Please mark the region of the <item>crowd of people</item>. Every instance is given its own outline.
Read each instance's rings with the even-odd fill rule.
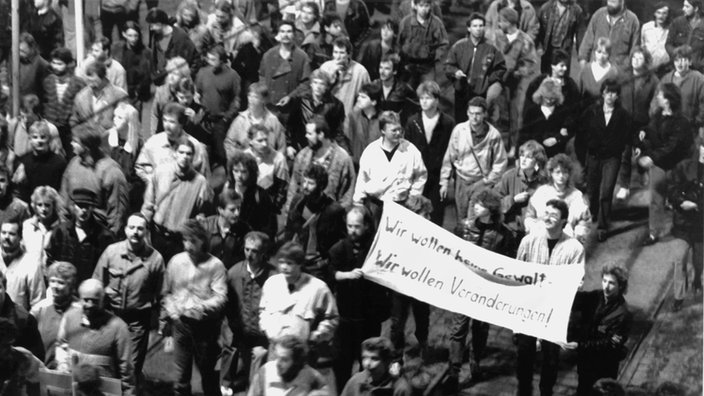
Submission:
[[[536,8],[528,0],[497,0],[473,3],[477,11],[465,18],[467,35],[451,44],[442,18],[452,2],[427,0],[220,0],[206,10],[196,0],[181,0],[174,16],[147,0],[147,13],[140,16],[140,0],[84,1],[83,16],[88,57],[76,61],[75,1],[23,0],[20,8],[21,36],[8,35],[9,23],[0,24],[0,60],[8,61],[11,39],[19,40],[19,115],[0,118],[0,351],[0,395],[38,392],[36,367],[74,373],[89,390],[102,376],[120,379],[124,395],[142,394],[150,331],[157,330],[174,363],[174,395],[191,395],[192,364],[198,367],[205,396],[245,392],[249,395],[410,395],[419,392],[403,376],[407,316],[412,310],[421,357],[428,348],[430,305],[365,279],[362,269],[386,201],[393,201],[481,247],[520,260],[548,265],[585,265],[585,246],[612,237],[612,202],[626,200],[632,188],[649,188],[649,231],[642,245],[653,245],[668,233],[666,216],[673,216],[672,234],[683,249],[693,250],[694,279],[689,279],[687,258],[674,261],[674,311],[681,309],[689,288],[701,293],[704,180],[704,1],[684,0],[681,17],[664,3],[653,6],[653,20],[643,24],[622,0],[607,0],[604,8],[584,9],[574,0],[549,0]],[[542,353],[540,394],[553,395],[561,349],[578,351],[578,395],[591,395],[599,378],[617,378],[619,362],[626,357],[631,318],[624,296],[628,287],[627,270],[608,264],[601,272],[601,289],[577,292],[567,343],[559,344],[516,333],[518,395],[532,395],[536,353]],[[447,375],[435,394],[455,394],[461,389],[460,371],[468,359],[472,379],[480,381],[490,324],[453,313]],[[455,99],[446,107],[440,82],[447,80]],[[375,8],[391,16],[372,23],[370,15]],[[9,17],[9,1],[1,0],[0,19]],[[390,336],[380,337],[385,320],[390,320]],[[8,104],[8,81],[3,81],[3,103]]]

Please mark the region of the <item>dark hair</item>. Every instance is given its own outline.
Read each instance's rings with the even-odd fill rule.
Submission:
[[[228,59],[229,54],[228,53],[222,45],[218,44],[208,49],[207,54],[211,54],[216,55],[221,62],[226,62]]]
[[[652,56],[648,50],[644,47],[639,45],[634,47],[631,51],[630,55],[630,59],[632,59],[635,54],[638,53],[642,54],[642,55],[644,59],[644,68],[645,70],[649,70],[652,63]]]
[[[563,200],[557,199],[551,199],[546,202],[546,207],[552,207],[558,209],[560,212],[560,220],[567,220],[569,215],[569,209],[567,205]]]
[[[399,114],[395,112],[391,111],[383,111],[379,117],[379,127],[380,131],[384,131],[387,125],[388,124],[392,124],[401,125]]]
[[[6,224],[17,225],[17,232],[19,237],[23,236],[22,235],[23,222],[24,220],[18,215],[14,215],[4,219],[0,222],[0,228],[4,225]]]
[[[196,146],[193,141],[192,141],[186,137],[186,138],[181,139],[181,140],[178,144],[177,149],[181,146],[185,146],[189,147],[192,151],[192,156],[195,156],[196,152]]]
[[[605,92],[610,92],[615,93],[620,96],[621,90],[621,86],[617,79],[611,77],[606,79],[602,82],[600,90],[601,94]]]
[[[401,63],[401,59],[399,55],[395,53],[391,52],[383,55],[380,61],[380,65],[382,63],[386,63],[390,62],[392,64],[393,70],[397,72],[399,71],[399,67]]]
[[[392,18],[387,18],[382,24],[381,26],[390,28],[394,33],[395,36],[398,36],[399,30],[399,25],[398,21]]]
[[[195,85],[193,81],[190,77],[183,77],[185,78],[181,78],[177,85],[176,90],[177,93],[187,93],[194,94],[195,92]]]
[[[316,163],[311,163],[305,171],[303,175],[306,178],[313,179],[316,183],[318,191],[324,191],[328,184],[328,173],[325,167],[321,165]]]
[[[341,17],[336,12],[332,11],[334,12],[326,12],[323,14],[322,21],[322,26],[325,27],[330,26],[334,23],[338,23],[340,26],[344,27],[344,24]]]
[[[252,140],[253,139],[260,133],[264,134],[267,136],[271,133],[271,129],[265,125],[261,124],[252,124],[247,131],[247,135],[248,139]]]
[[[11,340],[14,341],[16,340],[18,335],[18,331],[17,327],[14,322],[9,319],[5,317],[0,317],[0,340],[9,341]]]
[[[675,383],[671,381],[665,381],[656,388],[655,392],[655,396],[683,396],[687,394],[686,388],[683,385]]]
[[[539,143],[535,140],[531,140],[533,139],[527,141],[520,146],[518,150],[519,156],[523,153],[530,153],[532,157],[536,162],[539,168],[537,173],[538,179],[541,184],[548,180],[546,172],[546,165],[548,160],[546,155],[545,148]]]
[[[692,59],[693,50],[691,46],[684,44],[686,45],[682,45],[675,48],[672,55],[672,60],[674,61],[678,59],[679,58],[684,58],[690,60]]]
[[[290,261],[298,265],[303,265],[305,261],[305,251],[303,247],[298,242],[290,241],[285,243],[281,246],[277,252],[276,256],[276,260],[283,260]]]
[[[80,124],[73,128],[73,136],[79,143],[85,147],[92,158],[96,160],[101,158],[105,155],[102,150],[102,136],[100,132],[87,124]]]
[[[334,39],[333,43],[333,47],[341,48],[345,48],[347,54],[351,57],[353,53],[353,46],[350,40],[347,36],[339,36]]]
[[[307,358],[307,346],[306,341],[294,335],[284,335],[276,340],[276,346],[292,351],[292,356],[294,363],[300,365],[304,364]]]
[[[228,205],[234,203],[242,201],[242,196],[232,188],[225,189],[219,194],[218,199],[218,208],[224,208]]]
[[[21,34],[19,39],[20,43],[24,42],[26,44],[33,50],[36,50],[37,46],[37,45],[36,41],[32,34],[25,32]]]
[[[232,5],[230,1],[226,0],[221,0],[216,3],[215,8],[216,11],[221,11],[226,13],[230,15],[231,17],[234,13],[234,10]]]
[[[260,231],[249,231],[245,236],[243,240],[245,242],[248,240],[253,240],[257,241],[261,243],[261,247],[263,252],[267,252],[269,250],[269,246],[271,242],[271,238],[266,234]]]
[[[304,1],[300,6],[301,9],[305,7],[308,7],[312,9],[314,16],[315,21],[318,21],[320,18],[320,9],[319,4],[315,1]]]
[[[568,181],[568,185],[574,185],[574,179],[577,173],[576,169],[576,164],[570,157],[563,153],[560,153],[549,159],[546,167],[548,174],[548,179],[551,185],[553,182],[551,173],[557,168],[561,168],[567,172],[570,176]]]
[[[314,124],[316,133],[323,133],[324,137],[328,139],[332,139],[334,137],[334,133],[329,126],[329,125],[324,116],[320,115],[315,115],[307,124]]]
[[[628,270],[618,265],[614,264],[607,264],[602,267],[601,276],[610,275],[614,277],[617,281],[619,286],[619,291],[621,295],[626,294],[628,287]]]
[[[625,396],[626,393],[623,387],[617,380],[610,378],[601,378],[595,382],[592,388],[590,395],[593,396]]]
[[[704,1],[700,0],[684,0],[691,4],[693,8],[697,9],[697,14],[700,16],[704,15]]]
[[[663,93],[664,98],[668,100],[671,109],[673,113],[677,113],[681,111],[682,97],[679,87],[673,83],[665,83],[661,85],[659,90]]]
[[[103,36],[96,38],[93,43],[94,44],[100,44],[103,51],[107,51],[109,55],[111,52],[111,48],[112,42],[110,38]]]
[[[419,85],[416,90],[416,93],[419,99],[421,95],[426,94],[431,96],[437,99],[440,95],[441,89],[437,82],[431,80],[429,81],[425,81],[420,84]]]
[[[565,65],[569,66],[570,62],[570,57],[568,53],[563,50],[555,50],[552,54],[550,60],[550,64],[552,65],[556,65],[560,63],[564,63]]]
[[[196,219],[188,219],[180,228],[180,232],[183,238],[197,238],[203,242],[202,248],[202,252],[207,252],[209,249],[209,235],[208,231],[204,228],[200,221]]]
[[[269,89],[267,85],[263,82],[255,82],[250,85],[248,89],[248,93],[254,93],[258,95],[263,99],[266,101],[269,99]]]
[[[281,28],[281,27],[286,25],[290,26],[293,31],[295,31],[296,30],[294,22],[289,20],[281,20],[278,24],[276,31],[278,32]]]
[[[58,59],[59,60],[67,65],[73,62],[73,55],[71,51],[67,48],[63,47],[53,49],[50,55],[50,60]]]
[[[382,88],[380,83],[374,83],[370,82],[362,85],[359,90],[359,93],[362,93],[368,96],[370,100],[376,102],[375,109],[376,107],[378,111],[378,109],[381,104],[382,98]]]
[[[188,118],[185,112],[185,107],[177,102],[170,102],[166,104],[162,113],[162,117],[168,115],[172,116],[176,116],[178,123],[182,126],[186,124],[188,120]]]
[[[664,26],[668,26],[670,22],[672,19],[672,14],[673,14],[672,10],[670,6],[667,2],[663,1],[659,1],[653,6],[652,11],[653,16],[655,12],[656,11],[662,8],[668,8],[668,16],[664,23]]]
[[[487,110],[488,106],[486,99],[483,98],[479,96],[476,96],[469,101],[467,106],[467,110],[471,107],[480,107],[485,111]]]
[[[486,19],[484,15],[480,13],[476,12],[475,12],[471,14],[467,20],[466,25],[468,27],[470,27],[472,22],[475,20],[481,20],[486,26]]]
[[[377,352],[382,361],[386,364],[390,363],[393,355],[394,349],[393,345],[389,339],[385,337],[374,337],[366,339],[362,342],[361,347],[362,351]]]
[[[7,278],[4,272],[0,271],[0,284],[2,284],[5,289],[7,286]]]
[[[98,60],[95,60],[89,64],[86,68],[85,73],[87,76],[94,75],[98,76],[101,79],[106,79],[107,73],[107,69],[105,63]]]
[[[473,196],[470,204],[470,208],[473,208],[474,204],[478,203],[485,208],[489,210],[491,219],[493,223],[499,223],[502,217],[501,204],[501,197],[496,193],[492,190],[488,188],[482,189]]]
[[[235,185],[235,181],[232,175],[232,169],[237,165],[243,165],[247,171],[249,178],[247,181],[248,187],[252,187],[256,185],[258,177],[258,165],[255,158],[250,154],[238,151],[228,160],[227,167],[227,175],[229,186],[234,189]]]

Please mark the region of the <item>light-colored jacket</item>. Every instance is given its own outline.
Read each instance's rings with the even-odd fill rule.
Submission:
[[[473,142],[469,120],[455,126],[451,135],[449,144],[444,156],[440,177],[440,186],[447,186],[454,169],[458,178],[468,182],[484,179],[492,185],[497,183],[506,169],[508,161],[507,156],[500,133],[494,126],[487,124],[489,129],[485,137],[478,143]]]

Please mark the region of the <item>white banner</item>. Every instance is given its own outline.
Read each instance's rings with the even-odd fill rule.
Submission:
[[[456,312],[518,332],[547,340],[565,342],[569,317],[574,297],[584,274],[584,268],[582,264],[553,266],[523,262],[486,250],[464,240],[393,202],[385,202],[383,213],[375,239],[362,269],[366,278],[396,291],[446,310]]]

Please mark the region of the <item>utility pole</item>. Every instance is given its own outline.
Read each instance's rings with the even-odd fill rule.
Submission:
[[[20,0],[12,0],[11,5],[12,42],[11,47],[11,87],[12,109],[12,116],[16,118],[19,114],[19,66],[19,49],[20,27],[20,16],[19,18],[20,9],[19,4]]]
[[[83,63],[85,56],[84,24],[84,13],[83,0],[71,0],[75,2],[75,16],[74,14],[75,22],[76,46],[76,63],[77,67]],[[94,0],[88,0],[91,1],[96,1]]]

